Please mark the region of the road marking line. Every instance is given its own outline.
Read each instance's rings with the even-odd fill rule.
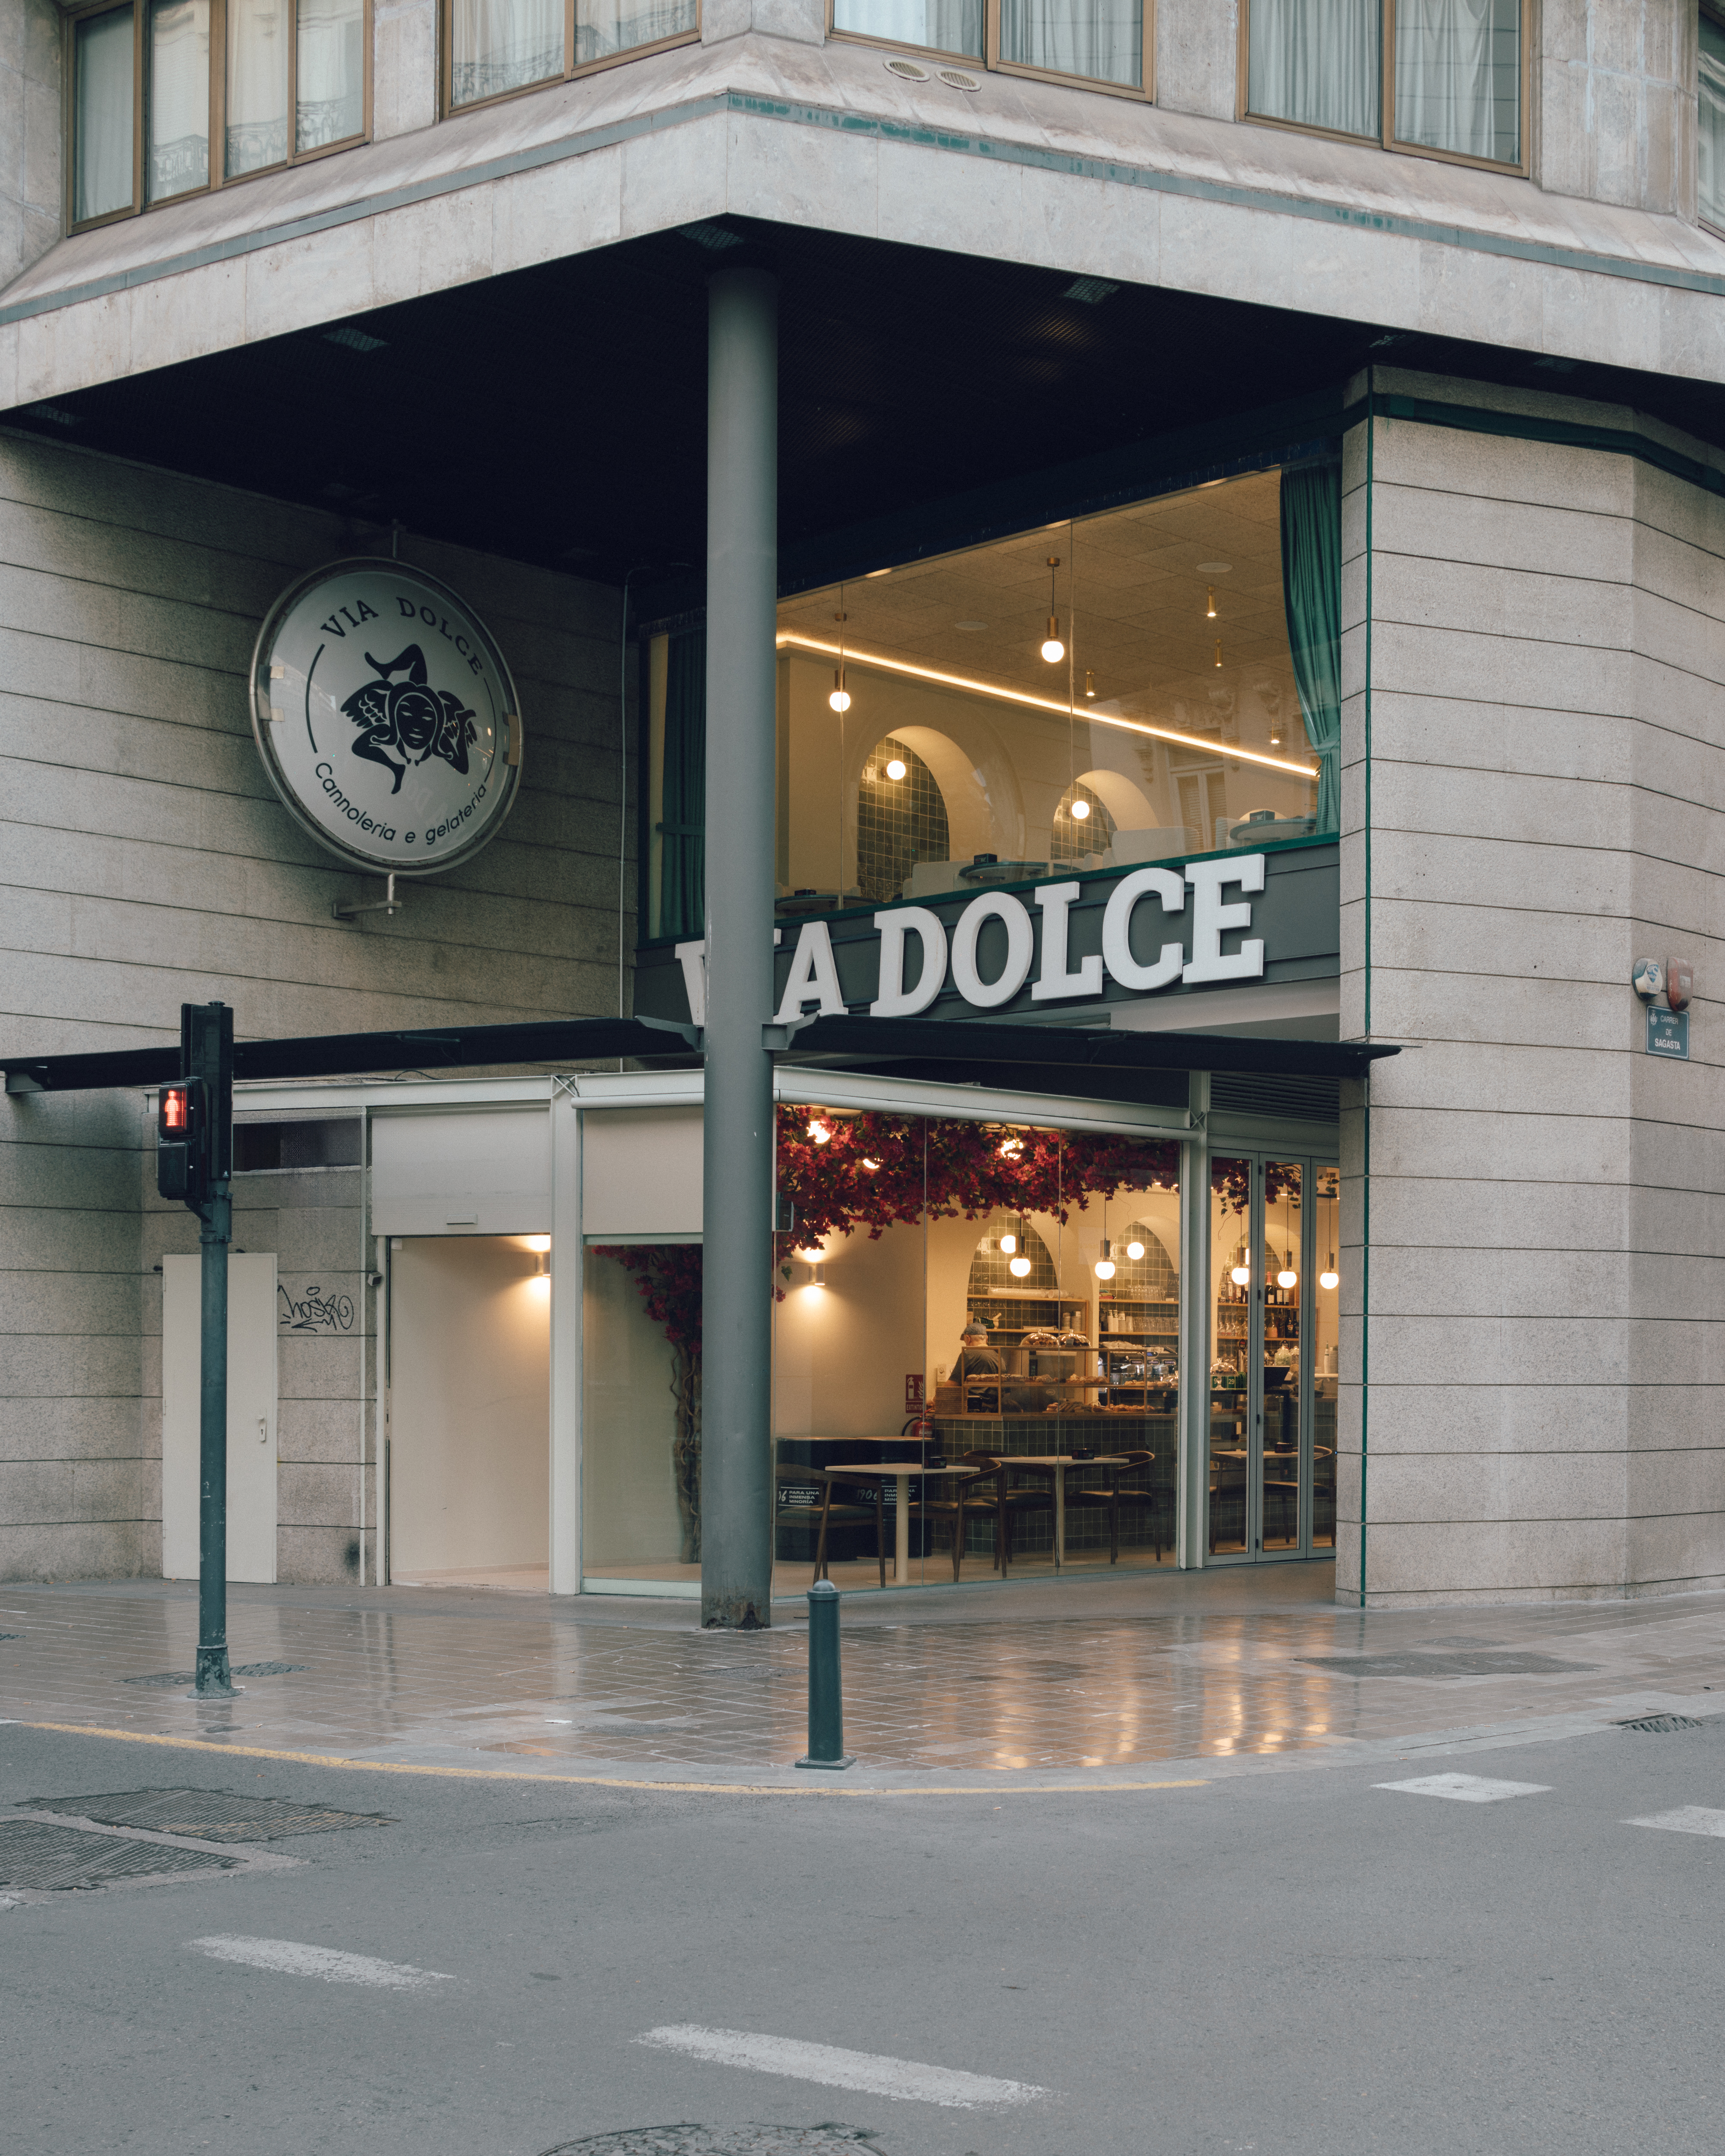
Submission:
[[[1725,1810],[1688,1805],[1656,1815],[1629,1820],[1625,1824],[1721,1838],[1725,1838]]]
[[[1209,1788],[1215,1778],[1207,1777],[1099,1784],[958,1785],[926,1787],[835,1787],[821,1781],[796,1784],[757,1784],[629,1779],[604,1775],[531,1773],[507,1769],[420,1764],[257,1746],[244,1746],[100,1726],[19,1722],[16,1725],[39,1731],[239,1757],[254,1757],[363,1773],[408,1774],[458,1779],[504,1779],[672,1794],[716,1794],[859,1799],[881,1798],[1133,1793]]]
[[[972,2108],[1021,2104],[1047,2096],[1050,2092],[1037,2086],[842,2048],[737,2030],[688,2025],[665,2025],[634,2039],[639,2044],[685,2053],[710,2061],[896,2099],[926,2102],[950,2107]]]
[[[424,1989],[438,1982],[456,1980],[453,1976],[370,1957],[285,1940],[216,1934],[187,1942],[191,1948],[217,1960],[239,1964],[272,1972],[313,1977],[326,1981],[402,1990]]]
[[[1493,1779],[1459,1774],[1445,1774],[1375,1784],[1378,1789],[1471,1803],[1491,1803],[1531,1794],[1549,1793],[1550,1786]]]

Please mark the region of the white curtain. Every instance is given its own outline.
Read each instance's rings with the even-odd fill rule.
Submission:
[[[148,199],[157,202],[208,183],[209,69],[208,0],[155,0],[149,18],[151,54],[149,76],[149,162],[146,177]]]
[[[981,59],[983,54],[983,0],[834,0],[834,29]]]
[[[301,151],[318,148],[357,136],[363,131],[363,0],[299,0],[297,16],[296,146]]]
[[[458,106],[562,75],[564,69],[564,14],[562,0],[454,0],[453,9],[452,101]]]
[[[1142,0],[1001,0],[1001,58],[1007,62],[1094,80],[1138,87],[1142,84]]]
[[[696,0],[577,0],[576,64],[583,64],[672,37],[692,33],[697,27]]]
[[[289,0],[229,0],[227,20],[228,55],[228,100],[226,119],[226,174],[231,177],[285,162],[288,154]]]
[[[1249,26],[1248,110],[1255,115],[1374,139],[1379,135],[1380,0],[1250,0]]]
[[[1697,150],[1699,214],[1711,223],[1725,226],[1725,31],[1704,12],[1700,18],[1700,42]]]
[[[75,162],[73,215],[79,222],[131,206],[133,186],[133,19],[131,8],[82,20],[77,24],[75,48]]]
[[[1396,0],[1396,26],[1394,134],[1398,141],[1471,156],[1513,162],[1519,157],[1519,23],[1513,0]]]

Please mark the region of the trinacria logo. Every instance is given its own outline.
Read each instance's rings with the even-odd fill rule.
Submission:
[[[259,635],[253,670],[253,730],[272,783],[295,821],[347,863],[377,870],[421,875],[465,860],[500,828],[519,786],[522,729],[514,689],[501,651],[465,603],[434,578],[398,562],[367,559],[337,562],[296,584],[276,604]]]

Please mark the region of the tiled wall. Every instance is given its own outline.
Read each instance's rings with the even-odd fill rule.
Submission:
[[[1368,1593],[1371,1599],[1485,1600],[1677,1591],[1725,1579],[1725,1461],[1720,1443],[1720,1291],[1725,1285],[1725,1103],[1719,1025],[1725,971],[1717,902],[1725,824],[1725,502],[1634,458],[1378,418],[1373,449],[1370,942],[1372,1031],[1415,1045],[1373,1072],[1369,1111],[1344,1110],[1348,1209],[1343,1519],[1358,1517],[1360,1172],[1369,1138]],[[1697,986],[1687,1064],[1648,1056],[1631,961],[1676,952],[1693,960]],[[1378,387],[1673,437],[1625,412],[1414,377]],[[1337,1591],[1358,1588],[1358,1530],[1343,1532]],[[1351,988],[1343,1032],[1363,1017]],[[1347,755],[1360,755],[1355,699]],[[1347,797],[1357,834],[1364,792]]]
[[[526,731],[521,793],[504,834],[461,871],[408,888],[404,913],[337,923],[331,902],[379,894],[297,834],[270,791],[249,734],[245,677],[259,619],[285,583],[317,561],[375,547],[376,535],[336,519],[53,445],[0,435],[0,758],[7,803],[0,839],[0,1023],[6,1052],[44,1053],[172,1042],[182,1000],[229,1001],[242,1038],[615,1011],[619,841],[626,850],[623,895],[633,916],[633,823],[619,803],[617,596],[604,588],[404,537],[403,556],[445,577],[487,618],[516,670]],[[163,1250],[193,1247],[190,1215],[157,1221],[143,1101],[131,1096],[6,1096],[0,1143],[0,1577],[131,1573],[159,1563],[159,1281],[152,1269]],[[283,1359],[283,1576],[340,1578],[357,1483],[333,1462],[357,1454],[357,1350],[297,1351]],[[357,1203],[306,1176],[270,1202],[277,1240],[285,1278],[359,1260],[341,1209]],[[241,1211],[263,1203],[242,1183]]]

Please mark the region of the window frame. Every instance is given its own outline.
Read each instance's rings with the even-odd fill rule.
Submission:
[[[576,44],[576,0],[563,0],[565,61],[562,71],[485,97],[456,105],[453,100],[454,41],[452,0],[439,0],[438,14],[439,32],[438,100],[439,121],[482,110],[653,54],[701,42],[703,0],[695,0],[696,18],[693,28],[577,65],[572,59]]]
[[[1137,86],[1006,61],[1000,58],[1000,0],[983,0],[984,54],[978,57],[835,28],[836,0],[826,0],[826,33],[829,39],[968,69],[1086,90],[1146,103],[1154,103],[1155,0],[1142,0],[1140,61],[1142,82]]]
[[[203,183],[155,200],[146,200],[149,107],[148,0],[90,0],[67,13],[64,19],[64,52],[62,139],[65,147],[65,218],[68,234],[80,234],[339,154],[370,141],[372,125],[373,0],[362,0],[362,95],[361,129],[353,135],[303,151],[294,146],[296,141],[300,0],[289,0],[291,13],[287,91],[290,149],[286,158],[229,177],[225,171],[228,0],[210,0],[209,159],[211,177]],[[98,16],[121,12],[130,7],[133,29],[133,162],[131,203],[94,218],[75,219],[78,146],[76,138],[77,31],[80,23]]]
[[[1378,148],[1387,151],[1531,179],[1531,90],[1538,0],[1518,0],[1521,10],[1518,111],[1519,160],[1512,162],[1403,141],[1394,138],[1395,0],[1378,0],[1380,34],[1379,128],[1374,136],[1356,135],[1253,111],[1249,107],[1251,0],[1240,0],[1235,118],[1240,121],[1328,141]]]
[[[1697,14],[1697,106],[1699,103],[1700,65],[1699,18],[1709,18],[1722,33],[1725,33],[1725,4],[1708,4],[1708,0],[1698,0]],[[1696,223],[1699,228],[1716,235],[1725,237],[1725,211],[1717,221],[1704,215],[1702,210],[1698,183],[1696,203]]]

